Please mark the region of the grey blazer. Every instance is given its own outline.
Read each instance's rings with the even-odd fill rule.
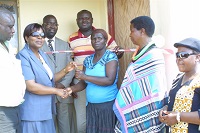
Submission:
[[[58,72],[64,68],[70,61],[72,61],[71,57],[71,53],[56,53],[55,55],[56,59],[55,62],[52,54],[47,54],[47,58],[53,70],[54,74]],[[66,42],[56,37],[55,38],[55,51],[71,50],[70,49],[69,44]],[[70,86],[70,82],[71,83],[75,73],[76,72],[72,71],[70,72],[63,78],[59,81],[62,84],[66,87]],[[73,103],[73,98],[71,97],[65,98],[67,99],[62,99],[61,97],[57,96],[57,100],[61,101],[59,102],[68,103]],[[50,50],[48,46],[47,45],[46,41],[45,40],[43,47],[40,49],[43,50],[45,52],[49,52]]]

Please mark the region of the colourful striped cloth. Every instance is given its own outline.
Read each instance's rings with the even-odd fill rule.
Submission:
[[[160,122],[158,118],[159,112],[162,107],[167,104],[167,89],[165,73],[165,67],[163,54],[161,50],[157,48],[152,48],[133,63],[134,62],[130,63],[125,74],[123,82],[116,98],[115,103],[113,106],[113,109],[118,119],[118,121],[115,128],[115,132],[119,133],[123,132],[124,133],[152,133],[161,132],[165,125]]]

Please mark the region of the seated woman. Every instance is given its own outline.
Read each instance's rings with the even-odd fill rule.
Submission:
[[[54,83],[64,77],[67,73],[75,68],[75,63],[71,62],[64,68],[54,76],[47,59],[45,54],[39,49],[43,46],[45,37],[44,30],[41,25],[36,23],[32,23],[27,26],[24,31],[24,39],[26,44],[22,50],[17,54],[17,58],[21,60],[21,64],[24,77],[26,85],[26,90],[24,98],[25,99],[24,103],[20,106],[20,110],[22,123],[22,133],[55,133],[55,128],[52,114],[55,114],[55,105],[54,96],[57,95],[62,97],[67,98],[71,92],[64,89],[59,89],[54,87]]]
[[[86,85],[86,96],[88,103],[86,109],[86,117],[87,121],[86,126],[86,132],[89,133],[113,133],[114,131],[115,122],[116,118],[112,108],[113,106],[114,100],[118,92],[117,84],[118,76],[118,71],[119,67],[117,55],[114,53],[108,50],[106,50],[106,44],[108,37],[106,32],[102,29],[98,29],[94,30],[91,36],[91,40],[92,46],[95,50],[95,53],[89,56],[84,60],[84,64],[83,71],[77,70],[76,73],[76,78],[81,79],[79,83],[73,86],[71,86],[72,91],[75,92],[83,90]]]
[[[171,131],[167,131],[167,132],[174,133],[199,133],[200,131],[199,124],[200,126],[200,64],[199,66],[200,58],[200,40],[198,40],[194,38],[188,38],[179,42],[174,44],[174,45],[177,49],[176,57],[176,61],[178,68],[181,73],[177,76],[175,80],[173,81],[172,88],[169,93],[169,101],[168,106],[167,106],[160,111],[160,115],[159,118],[161,122],[166,123],[166,125],[170,126]]]

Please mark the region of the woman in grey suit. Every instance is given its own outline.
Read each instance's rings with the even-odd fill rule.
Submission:
[[[54,82],[58,81],[63,77],[70,71],[74,69],[75,65],[72,61],[64,68],[59,72],[54,75],[47,60],[46,56],[40,49],[43,45],[45,36],[43,27],[36,23],[32,23],[27,26],[24,31],[24,39],[26,44],[22,50],[17,54],[17,58],[21,60],[22,69],[26,84],[25,101],[20,108],[21,114],[22,123],[22,127],[23,133],[55,133],[55,128],[52,116],[55,112],[55,104],[54,100],[55,95],[61,96],[63,98],[67,98],[72,91],[64,89],[59,89],[54,87]]]

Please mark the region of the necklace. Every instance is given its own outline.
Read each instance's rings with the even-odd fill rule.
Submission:
[[[149,49],[150,46],[152,46],[154,44],[150,43],[146,45],[139,53],[139,54],[136,53],[138,52],[139,49],[139,47],[136,49],[133,55],[132,60],[134,60],[134,61],[137,60],[139,57],[141,57],[141,55],[143,55]],[[136,54],[137,54],[137,55]],[[136,56],[135,56],[136,55]]]

